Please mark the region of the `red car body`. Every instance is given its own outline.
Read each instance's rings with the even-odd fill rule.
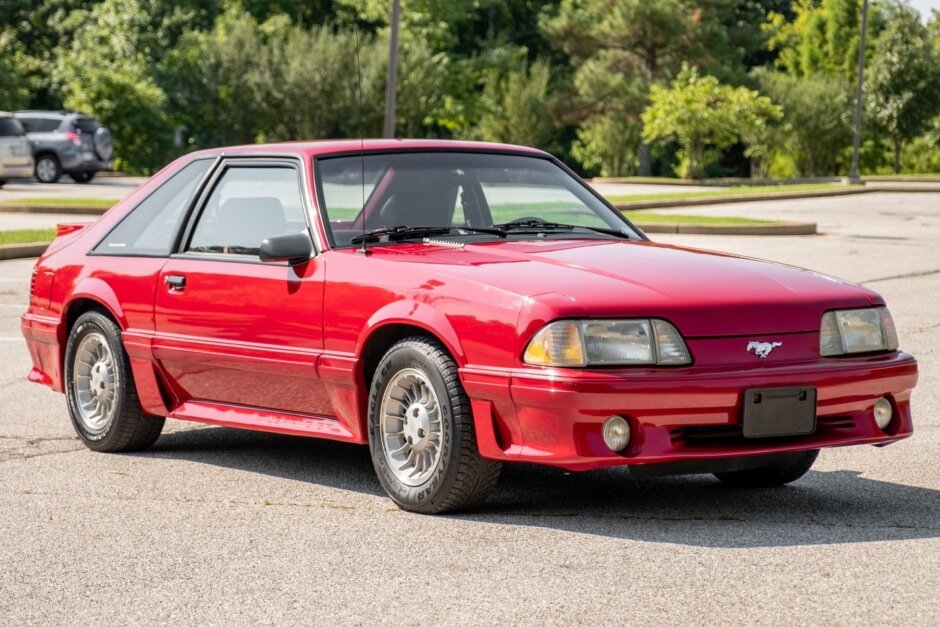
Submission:
[[[266,145],[194,153],[174,162],[89,227],[66,226],[34,268],[29,309],[21,321],[33,363],[29,379],[63,392],[63,357],[70,324],[89,307],[105,308],[120,326],[142,407],[150,414],[228,426],[362,443],[369,441],[366,426],[368,384],[380,355],[397,339],[416,331],[437,338],[453,356],[470,403],[480,455],[493,460],[540,463],[579,470],[615,465],[699,461],[860,444],[885,445],[912,433],[910,398],[917,379],[916,361],[899,351],[838,358],[820,356],[820,318],[827,310],[884,305],[881,296],[861,286],[780,264],[650,242],[587,239],[494,241],[455,247],[423,241],[373,247],[368,254],[330,246],[315,175],[317,157],[360,150],[480,150],[550,157],[536,150],[489,144],[423,141],[365,141]],[[240,263],[188,258],[184,255],[119,257],[88,254],[128,211],[193,158],[222,154],[295,159],[301,166],[318,254],[300,266]],[[675,367],[556,368],[527,365],[522,358],[528,342],[539,329],[555,319],[656,317],[672,322],[686,340],[692,365]],[[749,440],[740,433],[743,391],[751,388],[809,386],[817,390],[817,428],[811,435]],[[613,453],[602,440],[601,425],[611,414],[627,417],[634,435],[627,450]],[[890,398],[896,417],[885,431],[876,425],[872,406],[882,397]],[[745,348],[751,340],[783,344],[761,360]],[[185,275],[187,292],[178,295],[163,281],[169,275]]]

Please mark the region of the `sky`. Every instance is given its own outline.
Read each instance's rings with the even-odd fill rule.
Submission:
[[[940,10],[940,0],[909,0],[911,6],[919,10],[925,20],[929,18],[931,14],[931,9],[935,9]]]

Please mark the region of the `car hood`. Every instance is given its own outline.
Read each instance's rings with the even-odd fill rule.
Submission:
[[[595,240],[559,240],[554,239],[456,244],[457,240],[441,244],[427,243],[374,248],[381,257],[401,262],[433,265],[437,273],[453,275],[553,304],[560,316],[613,317],[621,316],[657,317],[669,320],[687,337],[709,337],[818,331],[822,314],[825,310],[883,304],[879,295],[858,285],[799,268],[727,254],[646,242]]]

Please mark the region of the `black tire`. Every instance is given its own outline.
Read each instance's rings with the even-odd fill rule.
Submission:
[[[7,182],[8,181],[4,179],[0,179],[0,188],[2,188]]]
[[[55,155],[48,153],[37,156],[34,167],[34,173],[37,179],[43,183],[55,183],[62,177],[62,170],[59,161]]]
[[[68,406],[73,427],[81,440],[90,449],[101,452],[139,451],[149,447],[158,439],[166,419],[145,414],[140,405],[128,358],[121,340],[121,330],[114,321],[97,311],[90,311],[80,316],[69,334],[65,358],[65,387]],[[113,358],[113,404],[112,416],[102,430],[95,432],[86,424],[79,409],[75,382],[76,374],[76,353],[82,341],[91,334],[97,334],[96,339],[102,335]]]
[[[381,485],[396,504],[403,509],[415,512],[433,514],[466,510],[482,502],[497,485],[502,463],[484,459],[479,454],[469,401],[459,380],[456,363],[440,343],[426,337],[416,336],[403,339],[391,347],[378,364],[370,389],[368,413],[369,444],[374,466]],[[379,416],[386,390],[396,375],[407,369],[418,370],[432,386],[440,408],[440,440],[439,461],[429,478],[420,485],[412,486],[402,482],[392,469],[383,445],[383,429]]]
[[[82,184],[89,183],[95,176],[95,172],[80,172],[76,173],[70,173],[69,176],[77,183]]]
[[[818,456],[818,449],[798,453],[787,457],[786,461],[767,467],[721,473],[715,473],[715,476],[723,482],[736,487],[751,488],[757,488],[778,487],[793,482],[805,475],[811,468]]]

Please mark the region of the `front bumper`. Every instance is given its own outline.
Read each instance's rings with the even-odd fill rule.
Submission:
[[[493,459],[541,463],[577,470],[617,465],[654,464],[752,456],[857,444],[885,445],[912,434],[910,396],[918,378],[915,358],[902,352],[888,355],[821,360],[810,363],[758,369],[722,368],[696,368],[665,370],[607,370],[517,369],[504,371],[468,367],[461,370],[462,381],[471,399],[481,455]],[[746,440],[741,433],[742,396],[747,388],[814,386],[817,391],[817,429],[812,435]],[[614,414],[627,417],[632,429],[631,444],[620,454],[608,450],[600,434],[604,420]],[[875,401],[886,395],[894,404],[895,418],[885,432],[875,424],[872,409]]]

